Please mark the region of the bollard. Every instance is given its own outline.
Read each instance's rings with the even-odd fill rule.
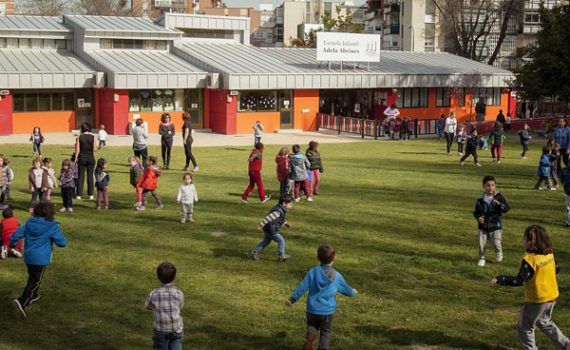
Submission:
[[[414,121],[414,131],[415,137],[417,140],[418,136],[418,120],[417,117]]]

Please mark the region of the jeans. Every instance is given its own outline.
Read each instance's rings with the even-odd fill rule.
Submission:
[[[443,134],[445,134],[447,149],[447,153],[450,153],[454,137],[454,135],[455,134],[446,132]]]
[[[61,190],[63,205],[64,208],[73,208],[73,204],[72,201],[74,192],[74,188],[72,187],[63,187]]]
[[[191,161],[194,167],[198,167],[197,162],[192,152],[192,142],[190,139],[184,146],[185,153],[186,159],[185,163],[185,167],[188,168],[190,161]]]
[[[38,296],[38,291],[40,287],[42,281],[43,275],[47,266],[39,265],[27,265],[28,275],[28,280],[24,290],[22,294],[18,299],[22,307],[24,308],[31,304],[33,299]]]
[[[33,143],[33,152],[36,153],[37,151],[39,157],[40,155],[41,157],[41,144]]]
[[[258,144],[259,143],[261,143],[261,136],[254,136],[254,146]]]
[[[259,197],[261,201],[265,200],[265,196],[266,196],[264,187],[261,176],[261,172],[259,171],[250,171],[249,174],[249,185],[244,192],[242,196],[242,200],[247,200],[249,195],[253,190],[255,186],[257,184]]]
[[[460,161],[463,162],[470,156],[468,155],[473,155],[474,160],[474,164],[477,164],[478,162],[478,158],[477,149],[475,148],[466,147],[466,152],[462,157]]]
[[[37,200],[41,201],[43,197],[43,190],[40,188],[36,189],[35,188],[33,192],[32,193],[32,198],[29,205],[29,208],[32,209],[35,207],[36,201]]]
[[[264,231],[264,239],[259,243],[255,249],[256,252],[259,253],[273,241],[277,242],[278,248],[278,255],[285,255],[285,241],[283,237],[278,230],[273,232],[269,229],[264,228],[263,233]]]
[[[485,247],[488,240],[491,240],[495,248],[496,260],[500,262],[503,258],[502,245],[502,230],[497,230],[489,232],[484,231],[479,229],[478,233],[479,239],[478,245],[479,251],[479,259],[485,260]]]
[[[525,157],[527,150],[528,152],[528,147],[529,149],[528,143],[524,143],[522,144],[523,150],[521,154],[521,157]]]
[[[522,350],[533,350],[537,349],[535,341],[535,325],[560,349],[564,349],[569,339],[565,336],[551,319],[554,307],[557,302],[553,301],[552,302],[540,303],[524,303],[518,323],[518,329],[519,337],[522,343]]]
[[[108,193],[108,187],[103,187],[105,188],[97,188],[97,199],[96,203],[98,209],[99,207],[100,209],[102,201],[104,201],[105,208],[108,208],[109,204]]]
[[[464,149],[464,144],[462,143],[458,143],[458,153],[463,153]]]
[[[320,171],[319,169],[318,169],[311,170],[311,172],[312,180],[310,186],[312,189],[313,193],[318,193],[318,191],[320,183]]]
[[[161,142],[161,150],[163,162],[163,166],[166,168],[169,168],[171,158],[172,142],[173,141],[163,140]]]
[[[82,196],[84,187],[85,177],[87,180],[87,190],[89,196],[93,196],[94,190],[94,173],[95,159],[93,155],[91,155],[84,157],[80,155],[78,161],[78,168],[79,176],[77,190],[77,196]]]
[[[148,158],[148,148],[146,147],[142,149],[135,149],[133,145],[133,149],[134,155],[140,159],[142,164],[144,164],[145,167],[146,165],[146,161]]]
[[[98,149],[102,149],[103,148],[106,146],[106,141],[104,140],[99,140],[99,144]]]
[[[153,330],[152,341],[153,339],[153,350],[181,350],[182,346],[183,332],[178,333],[174,332],[173,333],[169,333]]]
[[[306,333],[307,339],[313,339],[317,336],[320,330],[320,336],[318,350],[325,350],[329,349],[330,341],[332,333],[332,327],[333,315],[315,315],[308,312],[306,313],[307,323],[307,328]]]

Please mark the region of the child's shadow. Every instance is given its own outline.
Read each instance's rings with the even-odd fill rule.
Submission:
[[[213,250],[212,248],[212,253],[215,258],[228,258],[226,257],[244,259],[248,258],[246,253],[243,252],[238,250],[226,248],[214,248]]]
[[[238,151],[242,152],[248,149],[245,147],[243,148],[225,148],[225,150],[232,151]]]

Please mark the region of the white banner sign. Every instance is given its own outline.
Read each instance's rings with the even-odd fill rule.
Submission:
[[[317,32],[317,61],[372,62],[379,62],[380,58],[381,36],[376,34],[361,34],[332,32]]]

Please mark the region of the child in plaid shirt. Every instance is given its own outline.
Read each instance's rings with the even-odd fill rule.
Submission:
[[[172,283],[176,276],[176,268],[172,263],[164,262],[157,267],[157,276],[161,283],[160,286],[152,290],[147,299],[145,304],[146,308],[153,311],[153,349],[182,350],[183,328],[183,320],[180,313],[184,305],[184,297],[183,292]]]

